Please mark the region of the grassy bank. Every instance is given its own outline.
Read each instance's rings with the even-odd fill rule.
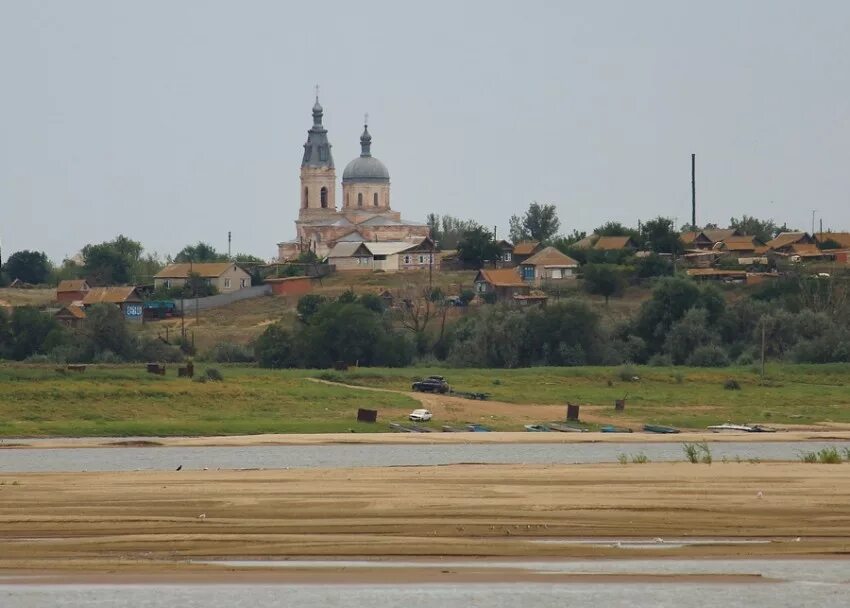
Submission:
[[[613,367],[532,368],[505,370],[483,369],[366,369],[331,373],[330,378],[356,385],[408,390],[412,380],[430,374],[445,375],[455,390],[489,393],[491,399],[516,404],[560,405],[568,402],[579,404],[589,412],[602,413],[614,422],[631,423],[654,422],[694,428],[730,421],[793,424],[811,424],[825,422],[850,422],[850,364],[814,365],[777,365],[768,365],[763,385],[758,369],[749,367],[715,369],[697,368]],[[626,398],[626,411],[614,412],[614,401]],[[740,385],[740,390],[728,390],[723,385],[732,378]]]
[[[220,367],[224,381],[200,383],[177,377],[174,367],[163,377],[146,373],[141,365],[102,368],[89,366],[83,374],[58,375],[52,368],[18,366],[0,367],[0,436],[187,435],[205,435],[304,432],[343,432],[349,429],[372,430],[374,425],[359,425],[355,420],[357,407],[376,407],[386,415],[401,417],[417,405],[413,399],[393,393],[365,393],[360,390],[309,382],[303,372],[259,370],[245,367]]]
[[[440,418],[431,425],[481,420],[500,430],[522,430],[522,423],[536,420],[538,405],[540,421],[558,419],[566,402],[580,404],[585,420],[637,426],[649,421],[694,429],[728,421],[807,425],[829,422],[850,423],[850,365],[770,365],[763,385],[757,370],[750,368],[703,369],[693,368],[537,368],[504,370],[417,368],[395,369],[353,369],[345,373],[315,370],[265,370],[242,366],[220,366],[225,381],[200,383],[176,377],[173,366],[166,377],[148,374],[138,365],[110,367],[89,366],[83,374],[58,375],[53,368],[21,365],[0,366],[0,436],[195,435],[309,432],[386,431],[386,421],[402,420],[410,410],[420,405],[412,397],[392,392],[368,391],[310,381],[316,377],[359,386],[409,391],[411,381],[432,373],[446,376],[455,389],[489,393],[491,401],[468,401],[443,404]],[[380,425],[367,425],[354,422],[358,406],[380,410]],[[626,397],[626,410],[615,412],[614,400]],[[740,385],[740,390],[727,390],[723,385],[732,378]]]

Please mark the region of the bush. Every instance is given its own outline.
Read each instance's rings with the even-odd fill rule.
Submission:
[[[705,345],[696,348],[688,358],[686,362],[688,366],[701,367],[725,367],[729,365],[729,359],[724,350],[719,345]]]
[[[655,367],[669,367],[673,365],[671,357],[667,354],[658,353],[649,358],[648,365]]]
[[[640,380],[635,368],[628,365],[620,367],[617,373],[618,378],[622,381],[631,382]]]
[[[224,380],[222,373],[216,368],[208,368],[205,372],[205,377],[210,381],[219,382]]]
[[[219,363],[249,363],[255,361],[254,352],[247,346],[230,342],[222,342],[217,344],[206,353],[203,358],[208,361]]]
[[[712,452],[706,441],[696,443],[684,443],[683,448],[688,462],[695,464],[699,463],[710,464],[712,463]]]
[[[740,390],[741,388],[739,383],[734,379],[731,378],[724,381],[723,388],[727,390]]]

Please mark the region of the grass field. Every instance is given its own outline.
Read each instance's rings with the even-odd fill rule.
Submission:
[[[361,386],[409,391],[411,381],[433,373],[446,376],[456,390],[488,392],[492,401],[522,406],[526,417],[530,406],[580,404],[587,419],[633,425],[653,422],[695,429],[723,422],[811,425],[821,423],[850,423],[850,364],[826,365],[769,365],[763,386],[755,368],[704,369],[690,368],[538,368],[502,370],[414,368],[398,369],[355,369],[344,373],[313,370],[265,370],[244,366],[220,366],[225,381],[201,383],[175,377],[173,367],[165,377],[146,374],[141,365],[109,367],[90,366],[83,374],[58,375],[52,368],[20,365],[0,366],[0,436],[207,435],[303,432],[382,431],[386,425],[360,425],[354,421],[358,406],[380,410],[380,421],[400,420],[419,403],[407,395],[320,384],[308,379],[318,377]],[[502,430],[521,430],[522,418],[501,404],[493,427]],[[731,377],[740,384],[741,390],[726,390],[722,384]],[[626,411],[614,412],[614,399],[626,398]],[[482,415],[488,413],[486,402],[475,402]],[[623,380],[634,373],[640,380]],[[207,366],[197,365],[199,373]]]
[[[575,403],[594,413],[602,412],[614,422],[631,423],[654,422],[692,428],[699,428],[728,421],[794,424],[804,425],[825,422],[850,422],[850,364],[816,365],[776,365],[767,366],[765,384],[761,384],[759,369],[738,367],[721,369],[632,367],[628,368],[578,367],[574,368],[531,368],[508,370],[455,369],[432,369],[356,370],[337,374],[336,379],[350,384],[408,390],[412,380],[430,374],[445,375],[455,390],[489,393],[491,399],[510,403],[547,405]],[[723,383],[728,379],[734,379],[741,385],[741,390],[726,390]],[[626,398],[626,411],[614,412],[614,400]],[[629,381],[622,378],[634,374],[638,381]]]
[[[0,368],[0,436],[45,436],[208,435],[298,432],[344,432],[349,429],[374,430],[355,421],[357,407],[377,407],[387,414],[401,417],[418,404],[412,398],[394,393],[365,393],[359,390],[309,382],[303,372],[258,370],[250,368],[220,367],[225,381],[200,383],[170,375],[163,377],[145,373],[142,365],[104,368],[89,367],[83,374],[60,375],[50,368],[17,366]]]

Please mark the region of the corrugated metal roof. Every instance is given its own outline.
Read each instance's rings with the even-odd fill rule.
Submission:
[[[126,302],[141,302],[142,300],[134,286],[118,286],[116,287],[96,287],[89,290],[82,301],[84,305],[91,305],[101,303],[107,303],[118,304]]]
[[[630,236],[603,236],[598,239],[594,245],[594,249],[603,250],[619,250],[631,247],[636,247]]]
[[[368,242],[364,244],[373,255],[392,255],[417,247],[419,243],[404,242],[398,241],[387,241],[385,242]]]
[[[533,254],[535,249],[541,244],[536,241],[524,241],[518,243],[514,246],[513,253],[515,255],[529,255]]]
[[[89,288],[87,282],[84,280],[63,280],[59,282],[57,289],[57,293],[66,292],[74,292],[81,291],[85,290]]]
[[[362,242],[356,241],[358,242],[338,242],[329,252],[327,256],[329,258],[339,258],[352,257],[357,250],[363,246]]]
[[[526,287],[527,285],[521,278],[515,269],[509,268],[504,269],[483,269],[479,270],[479,276],[486,282],[498,287]]]

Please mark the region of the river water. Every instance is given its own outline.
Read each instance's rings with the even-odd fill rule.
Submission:
[[[130,607],[179,606],[186,608],[254,608],[258,606],[368,608],[464,608],[477,606],[494,608],[588,606],[602,606],[609,608],[658,607],[693,608],[711,606],[730,608],[845,608],[850,597],[850,569],[846,560],[620,560],[537,562],[477,562],[474,567],[516,567],[537,572],[566,572],[578,574],[758,574],[781,582],[736,583],[636,582],[525,584],[311,585],[273,584],[255,585],[3,585],[0,577],[0,606],[12,608]],[[471,562],[442,561],[439,567],[461,568]]]
[[[353,445],[194,447],[159,447],[65,448],[45,449],[13,448],[0,450],[0,472],[30,472],[172,470],[181,465],[186,469],[268,469],[318,467],[326,468],[437,465],[465,463],[512,464],[575,464],[616,462],[619,454],[633,455],[644,454],[652,461],[680,461],[684,459],[682,445],[678,443],[594,443],[540,444],[525,444]],[[797,460],[801,452],[816,451],[831,445],[843,450],[850,442],[833,441],[829,442],[719,442],[710,444],[715,462],[724,460]]]

